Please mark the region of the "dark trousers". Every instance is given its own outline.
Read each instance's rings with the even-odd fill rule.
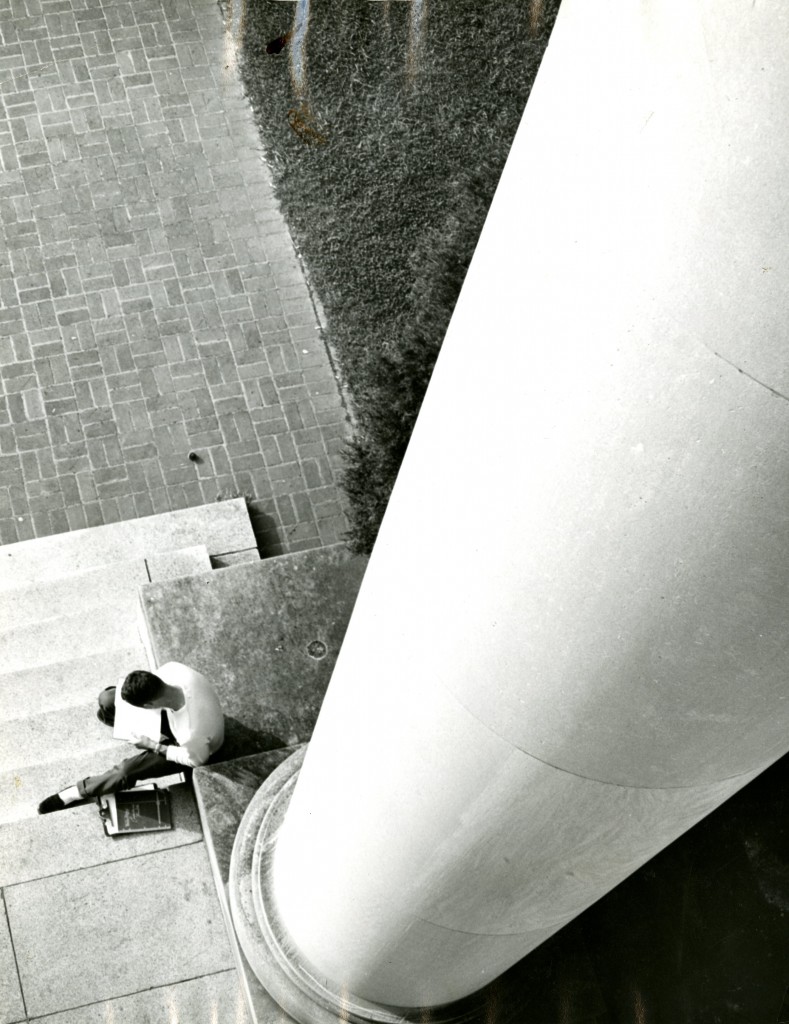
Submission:
[[[148,750],[141,750],[139,754],[129,757],[103,774],[88,777],[76,783],[81,798],[86,799],[133,787],[139,781],[161,777],[180,772],[191,774],[191,769],[168,760],[164,755]],[[161,731],[168,743],[175,741],[170,729],[166,714],[163,710],[161,716]],[[99,703],[106,708],[106,698]]]
[[[124,760],[105,773],[83,779],[77,783],[77,788],[82,798],[86,799],[131,788],[139,781],[161,777],[181,772],[191,774],[191,768],[170,761],[164,756],[153,751],[141,751],[139,754]]]

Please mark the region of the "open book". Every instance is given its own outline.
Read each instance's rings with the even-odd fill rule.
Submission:
[[[137,707],[123,700],[118,686],[115,696],[115,717],[113,731],[113,738],[132,741],[138,736],[146,736],[155,741],[159,740],[161,733],[161,709],[147,709]]]

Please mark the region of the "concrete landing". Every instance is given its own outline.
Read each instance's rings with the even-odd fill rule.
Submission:
[[[306,741],[310,738],[366,567],[365,557],[351,555],[342,544],[327,548],[287,555],[170,581],[149,583],[141,589],[142,608],[156,663],[178,660],[205,674],[215,684],[226,713],[226,740],[221,752],[222,760]]]
[[[180,982],[103,1000],[76,1009],[38,1018],[35,1024],[105,1024],[123,1021],[132,1024],[163,1024],[168,1021],[192,1024],[246,1024],[247,1019],[236,970],[213,973]]]
[[[15,823],[13,828],[0,827],[0,887],[12,887],[42,879],[130,858],[139,859],[161,850],[188,846],[194,843],[202,844],[202,830],[193,795],[188,784],[181,784],[170,789],[174,830],[127,835],[111,840],[105,835],[94,802],[83,804],[47,817],[45,826],[37,817],[28,817]],[[108,892],[105,904],[106,913],[112,912],[112,897]],[[56,787],[36,793],[54,791]]]
[[[126,859],[6,888],[5,901],[28,1016],[39,1017],[61,1010],[126,995],[140,989],[140,977],[146,977],[148,987],[160,987],[234,967],[225,938],[222,919],[203,844],[193,844],[185,848],[163,850],[138,858]],[[144,940],[156,934],[156,943]],[[123,951],[134,949],[133,958]]]

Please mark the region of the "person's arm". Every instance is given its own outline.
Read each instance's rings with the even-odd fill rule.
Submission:
[[[198,767],[206,763],[210,755],[208,739],[193,738],[184,745],[159,743],[146,736],[138,736],[135,741],[135,745],[139,748],[153,751],[163,756],[169,761],[182,766],[193,767]]]
[[[168,760],[180,765],[191,767],[198,767],[206,763],[210,755],[208,739],[192,738],[185,745],[169,744],[164,749],[164,755]]]

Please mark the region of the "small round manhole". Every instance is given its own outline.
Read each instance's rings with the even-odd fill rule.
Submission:
[[[310,656],[315,659],[321,659],[326,655],[327,651],[326,644],[318,640],[313,640],[307,647],[307,651]]]

